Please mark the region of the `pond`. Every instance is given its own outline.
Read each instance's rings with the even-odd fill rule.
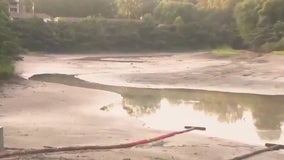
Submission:
[[[92,83],[68,75],[48,74],[34,76],[30,79],[58,83],[74,86],[104,90],[120,94],[123,98],[120,104],[114,104],[107,106],[101,108],[102,112],[115,112],[116,114],[127,115],[143,122],[146,126],[154,129],[169,130],[179,130],[187,125],[207,127],[207,131],[201,134],[212,137],[218,137],[249,144],[258,144],[262,145],[267,142],[274,143],[284,143],[284,135],[282,131],[284,128],[284,96],[272,96],[248,94],[242,94],[218,92],[196,90],[178,89],[146,89],[127,87],[111,86]]]

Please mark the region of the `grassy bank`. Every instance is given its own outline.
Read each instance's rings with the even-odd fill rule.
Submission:
[[[223,47],[215,49],[212,50],[212,53],[218,55],[236,55],[240,53],[240,50],[237,50],[233,49],[230,47],[224,46],[226,47]]]
[[[0,57],[0,79],[5,79],[11,77],[14,73],[14,67],[12,61],[7,58]]]
[[[284,55],[284,51],[273,51],[273,54],[280,55]]]

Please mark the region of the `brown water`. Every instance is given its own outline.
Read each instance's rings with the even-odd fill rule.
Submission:
[[[284,135],[282,131],[284,128],[284,96],[271,96],[247,94],[241,94],[203,91],[197,90],[173,89],[146,89],[126,87],[110,86],[87,82],[68,75],[50,75],[49,74],[33,76],[31,79],[87,88],[91,88],[104,90],[119,93],[123,98],[120,104],[113,104],[100,109],[107,114],[114,113],[129,116],[144,122],[146,127],[165,130],[179,130],[187,125],[202,126],[207,128],[207,132],[202,133],[208,136],[223,138],[240,142],[251,144],[263,144],[267,142],[274,143],[284,143]],[[106,96],[106,101],[109,99]]]

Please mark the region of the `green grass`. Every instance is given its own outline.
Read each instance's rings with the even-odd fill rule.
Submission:
[[[228,46],[225,47],[217,48],[213,50],[212,51],[213,54],[220,55],[236,55],[240,53],[240,50],[236,50],[231,48],[232,47],[226,47]]]
[[[272,53],[276,55],[284,55],[284,51],[273,51]]]
[[[42,55],[42,53],[40,52],[36,52],[32,51],[34,52],[28,52],[25,54],[30,55],[37,56],[38,55]]]
[[[13,62],[5,61],[1,60],[0,63],[0,79],[5,79],[11,77],[14,73],[14,67],[12,63]]]

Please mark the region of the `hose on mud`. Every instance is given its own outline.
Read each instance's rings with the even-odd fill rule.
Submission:
[[[284,149],[284,145],[272,144],[267,143],[265,146],[267,147],[267,148],[252,152],[252,153],[245,154],[231,159],[229,160],[242,160],[247,159],[260,154],[267,152],[279,150]]]
[[[136,146],[145,144],[166,139],[171,137],[189,132],[196,130],[205,131],[206,129],[207,128],[199,127],[194,127],[188,126],[190,127],[185,127],[185,130],[169,133],[164,135],[148,139],[141,140],[133,142],[123,144],[104,146],[75,146],[71,147],[51,148],[39,149],[27,150],[23,150],[10,152],[6,151],[0,152],[0,159],[5,158],[7,158],[17,156],[23,156],[30,155],[47,153],[64,152],[74,151],[87,150],[103,150],[120,149],[131,148]]]

